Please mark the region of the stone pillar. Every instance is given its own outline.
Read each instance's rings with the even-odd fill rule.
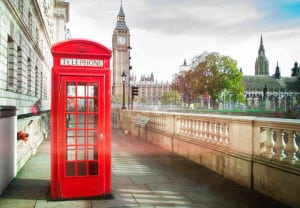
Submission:
[[[17,135],[16,128],[17,119],[16,114],[16,106],[0,106],[0,133],[1,131],[0,138],[0,193],[1,196],[2,192],[11,181],[15,177],[17,172],[16,163],[16,145],[17,141],[16,136]]]

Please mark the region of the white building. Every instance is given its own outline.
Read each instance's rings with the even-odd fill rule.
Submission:
[[[49,110],[50,106],[50,78],[52,63],[51,46],[56,42],[64,39],[65,25],[69,17],[69,3],[61,0],[6,0],[0,2],[0,57],[0,105],[10,105],[17,106],[18,111],[17,114],[19,115],[31,113],[31,107],[40,99],[42,110]]]
[[[63,0],[0,0],[0,106],[16,106],[17,110],[17,131],[21,131],[29,133],[28,142],[18,141],[17,146],[17,170],[21,168],[29,157],[35,153],[37,147],[46,136],[49,131],[49,125],[48,121],[50,106],[51,75],[52,61],[51,47],[54,43],[64,40],[65,26],[69,19],[69,3]],[[39,109],[38,113],[32,111],[32,107],[38,102]],[[17,132],[15,134],[17,139]]]

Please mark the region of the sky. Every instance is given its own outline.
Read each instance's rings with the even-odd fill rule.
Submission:
[[[243,75],[255,75],[255,61],[258,55],[260,38],[262,34],[267,59],[269,60],[269,73],[273,75],[278,61],[282,76],[290,76],[292,67],[296,61],[300,64],[300,0],[169,0],[123,0],[122,4],[125,15],[125,20],[130,32],[132,72],[138,77],[142,74],[149,75],[153,72],[155,79],[159,81],[171,81],[173,75],[178,72],[185,58],[188,65],[192,58],[205,52],[216,52],[230,57],[237,61],[238,67],[243,69]],[[98,42],[111,49],[112,45],[112,34],[117,22],[117,16],[120,10],[121,0],[70,0],[70,20],[66,27],[70,29],[72,38],[81,38],[88,39]]]

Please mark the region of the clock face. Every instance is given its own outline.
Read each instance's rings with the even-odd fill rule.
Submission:
[[[126,42],[126,37],[122,36],[121,35],[118,39],[118,43],[124,45]]]

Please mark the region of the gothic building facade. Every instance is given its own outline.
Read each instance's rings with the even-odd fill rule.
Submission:
[[[160,100],[164,93],[170,91],[171,89],[171,85],[167,80],[166,82],[162,81],[155,80],[153,73],[152,72],[149,76],[145,75],[145,74],[141,75],[140,79],[137,79],[136,76],[131,77],[131,86],[135,86],[139,88],[139,94],[138,96],[134,98],[134,101],[141,104],[151,104],[155,105],[160,104]]]
[[[248,106],[259,105],[260,102],[268,100],[269,105],[269,109],[279,109],[279,108],[287,110],[295,109],[300,110],[300,76],[298,64],[299,63],[295,62],[294,66],[291,70],[291,77],[281,77],[281,70],[278,61],[275,68],[275,72],[273,75],[269,75],[269,66],[267,58],[265,54],[265,48],[264,48],[262,36],[261,36],[259,49],[258,52],[258,56],[255,63],[255,76],[243,75],[242,81],[244,85],[245,90],[246,104]]]
[[[299,78],[300,78],[298,63],[295,62],[294,66],[291,70],[291,77],[281,77],[281,70],[278,62],[275,68],[275,72],[273,75],[269,75],[269,66],[267,58],[265,54],[265,50],[264,48],[262,36],[261,36],[259,49],[258,52],[258,56],[255,63],[255,76],[249,75],[243,75],[243,83],[246,91],[261,91],[266,86],[269,92],[272,91],[279,91],[284,92],[282,91],[300,92]]]

